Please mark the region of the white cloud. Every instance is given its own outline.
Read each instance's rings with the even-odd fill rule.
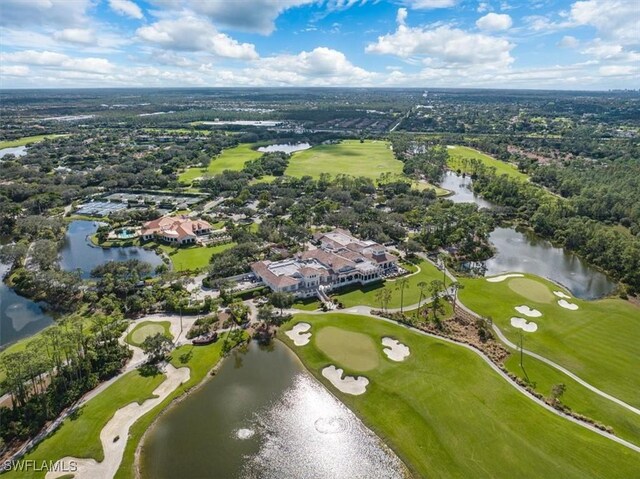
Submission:
[[[504,68],[513,62],[510,52],[514,45],[507,40],[480,33],[472,33],[448,26],[438,26],[434,28],[424,27],[408,27],[399,23],[397,30],[393,33],[378,37],[377,41],[368,45],[365,50],[368,53],[395,55],[407,59],[413,57],[423,57],[429,62],[438,61],[445,64],[460,65],[481,65],[485,68]]]
[[[1,0],[0,24],[12,27],[24,25],[49,25],[62,26],[79,25],[87,21],[86,12],[91,5],[91,0]]]
[[[405,8],[399,8],[397,12],[396,20],[397,24],[401,25],[405,25],[407,16],[408,16],[407,9]]]
[[[571,7],[570,18],[575,25],[589,25],[595,27],[602,37],[615,40],[624,44],[640,44],[640,5],[637,0],[588,0],[575,2]]]
[[[482,1],[478,3],[477,12],[479,13],[483,13],[487,11],[491,10],[491,5],[487,2],[482,2]]]
[[[94,32],[90,29],[71,28],[67,28],[60,31],[55,32],[53,36],[54,39],[71,43],[82,44],[87,45],[91,44],[95,44],[97,40]]]
[[[318,47],[311,51],[303,51],[295,55],[278,55],[260,59],[256,64],[257,68],[252,73],[266,80],[271,79],[283,83],[322,85],[358,85],[373,78],[374,74],[352,64],[342,52],[324,47]]]
[[[220,57],[242,59],[254,59],[258,57],[253,44],[239,42],[225,34],[218,32],[212,24],[201,18],[187,15],[175,20],[161,20],[151,25],[139,28],[136,32],[139,38],[153,45],[174,50],[198,52],[206,52]]]
[[[455,6],[458,2],[458,0],[404,0],[403,4],[414,10],[423,9],[434,9],[447,8]]]
[[[600,75],[608,77],[615,76],[629,76],[637,74],[638,68],[634,66],[630,65],[611,65],[600,67],[598,71]]]
[[[512,20],[510,16],[506,14],[489,13],[476,21],[476,26],[480,29],[486,31],[497,31],[508,30],[512,25]]]
[[[579,46],[580,42],[577,38],[573,37],[574,36],[565,35],[557,45],[563,48],[575,48]]]
[[[47,51],[26,50],[17,52],[1,54],[0,59],[1,62],[9,62],[21,64],[42,66],[74,71],[101,74],[112,72],[115,68],[107,59],[88,57],[70,57],[67,55],[55,52]]]
[[[22,65],[0,65],[0,76],[7,76],[22,77],[27,76],[30,72],[29,67]]]
[[[217,24],[237,29],[265,34],[270,34],[275,28],[275,21],[280,14],[289,9],[304,5],[317,3],[316,0],[242,0],[231,3],[226,1],[187,0],[187,5],[195,12],[207,16]]]
[[[145,18],[141,9],[137,4],[130,0],[109,0],[109,5],[112,10],[118,14],[123,16],[127,16],[136,19],[140,19]]]

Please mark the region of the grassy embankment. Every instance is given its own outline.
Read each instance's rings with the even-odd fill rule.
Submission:
[[[551,291],[559,291],[569,295],[568,291],[547,280],[531,275],[525,275],[525,278],[513,278],[497,283],[491,283],[482,278],[461,280],[465,287],[459,293],[460,300],[467,306],[483,316],[492,318],[508,339],[515,343],[519,343],[520,329],[511,326],[510,319],[514,317],[524,317],[515,310],[516,306],[525,305],[540,311],[543,316],[536,318],[524,318],[537,323],[537,331],[525,334],[524,347],[558,363],[591,384],[636,407],[640,407],[640,368],[634,367],[640,356],[640,342],[633,339],[640,337],[640,308],[627,301],[619,299],[605,299],[593,301],[586,301],[571,297],[567,301],[577,305],[579,310],[573,311],[560,307],[557,303],[559,299]]]
[[[207,267],[210,261],[213,256],[233,247],[236,243],[230,242],[228,243],[206,246],[181,247],[177,248],[163,244],[158,246],[166,253],[171,260],[174,270],[179,271],[198,271]]]
[[[52,134],[48,135],[38,135],[25,137],[14,140],[10,140],[0,141],[0,149],[17,147],[39,142],[48,139],[52,139],[67,136],[69,136],[64,134]]]
[[[98,461],[103,460],[104,456],[99,436],[102,429],[119,409],[135,401],[141,404],[147,399],[152,398],[152,393],[163,380],[165,375],[141,376],[137,370],[125,375],[84,405],[75,417],[66,419],[60,427],[24,458],[38,461],[55,461],[67,456],[86,458],[92,458]],[[200,383],[222,357],[224,338],[228,335],[223,335],[217,342],[210,345],[197,347],[190,345],[181,346],[172,352],[170,362],[176,368],[186,367],[190,368],[190,377],[188,381],[177,388],[161,403],[138,420],[130,429],[123,460],[116,477],[121,478],[135,478],[133,467],[135,451],[144,433],[162,410],[172,401]],[[7,473],[6,478],[44,478],[45,471],[32,471]]]
[[[262,153],[252,149],[254,145],[249,143],[244,143],[232,148],[223,150],[221,154],[213,158],[207,168],[189,168],[179,175],[178,181],[184,184],[190,184],[196,179],[207,175],[214,175],[219,174],[226,170],[240,171],[246,162],[260,157]]]
[[[114,479],[132,479],[136,477],[134,468],[135,458],[135,452],[144,434],[149,428],[158,415],[174,400],[202,382],[211,369],[219,362],[223,355],[223,343],[228,334],[223,334],[216,343],[205,346],[182,345],[171,353],[171,363],[175,368],[186,367],[190,368],[190,379],[173,392],[161,403],[142,417],[131,427],[127,444],[121,464]],[[244,339],[248,338],[245,333]]]
[[[397,288],[399,278],[394,279],[363,286],[355,286],[332,296],[342,302],[346,308],[359,305],[364,305],[377,308],[381,307],[376,297],[376,293],[383,288],[391,289],[392,295],[388,305],[389,308],[399,308],[401,304],[401,296],[400,292]],[[425,298],[431,295],[428,289],[429,283],[433,280],[443,280],[443,273],[439,270],[430,262],[423,260],[418,263],[420,271],[414,274],[405,276],[408,282],[404,294],[404,307],[416,304],[420,299],[420,291],[418,284],[422,282],[426,283]]]
[[[116,381],[96,397],[87,402],[76,414],[64,420],[62,424],[58,429],[24,457],[25,460],[34,460],[38,464],[44,462],[54,462],[66,456],[82,458],[92,458],[98,461],[103,461],[104,457],[100,436],[100,432],[113,416],[117,410],[133,402],[141,404],[146,400],[155,397],[151,394],[161,384],[165,377],[162,373],[154,376],[141,376],[138,371],[132,371]],[[10,472],[6,474],[6,478],[41,478],[45,476],[45,471],[31,471]]]
[[[459,346],[421,335],[400,326],[370,318],[342,314],[312,315],[298,314],[285,330],[301,320],[312,324],[311,341],[307,346],[297,347],[282,333],[278,336],[296,352],[310,371],[347,405],[393,449],[418,477],[556,477],[571,478],[598,477],[632,477],[640,466],[640,455],[628,449],[551,413],[518,392],[494,371],[476,354]],[[364,372],[354,369],[354,365],[363,364],[368,368],[373,364],[370,360],[363,363],[357,357],[345,359],[344,351],[334,357],[332,350],[323,352],[317,343],[321,330],[328,327],[366,336],[377,346],[377,366]],[[345,374],[366,376],[370,382],[365,393],[359,397],[343,394],[331,385],[321,374],[322,369],[331,364],[345,368]],[[393,337],[409,347],[412,354],[403,362],[392,362],[383,355],[380,340],[386,336]],[[359,348],[351,351],[354,356],[361,354],[371,355],[371,348]],[[352,366],[347,368],[340,360]]]
[[[460,146],[452,146],[448,147],[449,159],[448,164],[449,168],[455,171],[459,169],[463,172],[471,173],[470,160],[478,160],[488,167],[495,168],[498,175],[505,174],[513,178],[524,180],[528,179],[527,175],[519,171],[515,165],[501,161],[471,148]]]
[[[176,247],[161,243],[149,242],[142,243],[139,238],[120,240],[108,240],[102,243],[98,242],[96,233],[89,238],[93,244],[104,248],[117,247],[141,246],[151,248],[159,247],[165,253],[166,253],[172,264],[173,270],[181,272],[184,271],[199,271],[207,267],[212,257],[236,245],[236,243],[232,242],[221,244],[205,246],[188,246]]]

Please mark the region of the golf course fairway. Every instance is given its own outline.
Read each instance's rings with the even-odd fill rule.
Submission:
[[[640,353],[640,308],[627,301],[615,298],[587,301],[572,297],[569,291],[545,279],[528,274],[521,278],[509,278],[499,282],[490,282],[486,278],[460,279],[464,287],[458,294],[460,302],[482,316],[491,318],[511,342],[519,344],[521,331],[511,325],[510,318],[520,315],[514,308],[525,305],[542,313],[540,317],[529,318],[537,324],[537,331],[523,334],[523,347],[559,364],[589,383],[635,407],[640,407],[640,368],[630,366],[638,363]],[[560,298],[553,291],[570,296],[569,303],[577,305],[578,309],[570,310],[559,305]]]
[[[590,477],[627,478],[635,476],[640,468],[640,454],[554,414],[515,389],[509,382],[499,375],[477,354],[461,346],[425,336],[398,325],[374,318],[337,313],[323,315],[297,314],[277,335],[299,356],[309,371],[348,406],[393,449],[417,477],[505,477],[557,477],[582,479]],[[352,371],[334,355],[328,356],[315,344],[321,330],[328,327],[369,336],[378,347],[379,366],[366,372]],[[365,393],[358,396],[343,394],[321,375],[321,370],[331,364],[343,369],[345,375],[365,376],[369,381]],[[410,348],[411,354],[402,362],[390,361],[383,353],[380,342],[383,337],[395,338]],[[311,341],[306,346],[295,346],[283,332],[294,327],[299,321],[311,324]],[[353,354],[373,354],[369,348],[355,348]]]

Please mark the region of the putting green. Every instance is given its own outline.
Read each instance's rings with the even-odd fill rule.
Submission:
[[[336,362],[339,367],[356,371],[368,371],[377,367],[379,363],[379,352],[373,340],[367,335],[360,333],[347,331],[336,327],[328,326],[319,331],[315,337],[315,346],[320,350],[328,357]]]
[[[537,281],[527,278],[512,278],[508,280],[508,287],[516,293],[532,301],[540,303],[551,303],[555,298],[555,297],[546,285]]]
[[[170,323],[168,321],[156,322],[151,322],[147,321],[138,325],[131,331],[127,337],[127,342],[136,346],[140,346],[147,337],[155,335],[159,333],[171,337],[169,330]]]
[[[331,313],[322,315],[296,314],[296,321],[308,322],[319,336],[325,328],[340,329],[369,336],[378,346],[382,337],[393,337],[409,348],[411,353],[404,363],[381,360],[378,367],[366,373],[369,383],[365,394],[358,396],[343,393],[333,387],[321,371],[334,361],[312,341],[307,347],[297,349],[283,331],[277,334],[301,359],[310,372],[361,418],[388,445],[394,450],[410,469],[414,477],[447,478],[483,477],[504,478],[556,477],[581,479],[601,477],[614,478],[637,477],[640,457],[637,453],[552,413],[519,392],[485,363],[476,353],[460,346],[418,334],[402,326],[372,318],[347,314]],[[550,377],[551,385],[558,379]]]

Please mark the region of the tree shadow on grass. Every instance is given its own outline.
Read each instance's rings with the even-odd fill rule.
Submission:
[[[153,377],[162,373],[159,368],[157,364],[145,363],[138,368],[139,374],[143,377]]]

